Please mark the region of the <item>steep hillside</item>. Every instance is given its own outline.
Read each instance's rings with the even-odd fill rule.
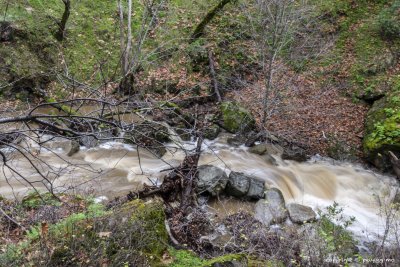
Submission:
[[[327,154],[335,158],[348,159],[361,156],[364,151],[369,158],[373,158],[380,143],[397,143],[397,123],[395,129],[369,126],[362,146],[364,131],[364,118],[372,103],[389,93],[400,89],[399,47],[399,1],[349,1],[345,0],[325,1],[311,0],[304,20],[308,23],[300,23],[288,49],[284,49],[274,67],[275,71],[273,99],[266,126],[269,130],[307,147],[311,153]],[[133,29],[133,44],[140,44],[136,57],[135,83],[131,87],[144,98],[149,97],[161,100],[209,95],[213,89],[209,71],[209,50],[214,55],[216,76],[220,88],[227,98],[248,104],[260,125],[264,80],[257,41],[252,32],[252,5],[248,0],[229,3],[207,25],[203,35],[194,42],[190,42],[190,37],[197,24],[219,1],[198,1],[194,2],[178,1],[160,2],[156,16],[149,21],[147,10],[141,1],[134,2]],[[46,89],[52,100],[70,98],[80,92],[84,86],[98,86],[105,83],[109,94],[117,87],[121,78],[120,61],[121,57],[119,16],[117,6],[113,1],[73,1],[65,41],[59,42],[55,37],[63,11],[62,1],[18,0],[8,4],[2,24],[11,26],[12,32],[8,39],[1,40],[0,53],[1,68],[0,82],[1,93],[9,99],[17,98],[23,102],[34,100],[31,93]],[[388,117],[397,116],[396,106]],[[375,138],[379,130],[385,137]],[[373,150],[370,144],[372,139],[375,144]],[[79,87],[71,92],[71,87]]]

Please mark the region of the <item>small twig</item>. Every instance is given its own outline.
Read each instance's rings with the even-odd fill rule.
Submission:
[[[7,219],[11,222],[19,227],[23,230],[25,231],[27,229],[18,222],[11,217],[0,207],[0,213]]]

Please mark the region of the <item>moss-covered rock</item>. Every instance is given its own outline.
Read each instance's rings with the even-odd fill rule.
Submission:
[[[134,200],[114,209],[106,211],[104,205],[92,203],[83,211],[73,214],[54,224],[46,222],[31,228],[27,233],[27,239],[18,246],[18,254],[19,266],[101,266],[105,261],[111,266],[159,266],[163,254],[166,250],[168,245],[168,236],[165,226],[165,216],[162,200],[153,199],[146,202],[139,200]],[[4,259],[5,254],[0,253],[0,263],[17,262],[10,249],[7,253],[11,255]],[[43,250],[42,243],[38,241],[43,238],[46,240],[46,246],[52,248],[51,252]],[[22,256],[28,254],[32,256],[28,258]]]
[[[204,129],[204,136],[206,139],[213,140],[217,138],[221,130],[219,126],[215,124],[213,124]]]
[[[400,91],[394,91],[378,101],[376,101],[368,113],[366,118],[365,127],[365,133],[363,141],[364,152],[370,161],[379,168],[386,170],[391,167],[387,152],[392,151],[396,153],[400,152]]]
[[[238,103],[229,101],[227,102],[223,102],[220,107],[222,123],[222,127],[229,132],[234,133],[249,131],[255,128],[255,120],[253,116],[249,111],[242,107]]]

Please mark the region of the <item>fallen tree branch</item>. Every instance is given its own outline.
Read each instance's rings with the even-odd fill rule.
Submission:
[[[219,90],[217,78],[214,65],[215,65],[214,63],[213,54],[211,50],[209,50],[208,54],[209,62],[210,74],[211,78],[212,86],[217,97],[217,101],[220,102],[222,101],[221,95]]]

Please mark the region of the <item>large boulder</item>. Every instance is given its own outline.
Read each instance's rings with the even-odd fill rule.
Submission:
[[[375,102],[369,111],[366,118],[363,144],[364,152],[370,162],[378,168],[382,170],[388,170],[392,168],[390,160],[389,151],[392,151],[398,158],[400,155],[400,91],[395,91],[387,95],[383,98]]]
[[[242,197],[246,195],[248,191],[250,186],[250,182],[251,178],[242,173],[232,171],[229,176],[229,179],[227,183],[225,191],[229,195],[237,197]]]
[[[251,112],[246,109],[242,107],[236,102],[223,102],[220,106],[221,115],[222,123],[222,127],[229,132],[233,133],[244,132],[249,131],[255,128],[255,120]]]
[[[288,216],[288,213],[285,207],[285,202],[281,191],[275,188],[271,188],[265,192],[265,199],[262,199],[257,202],[255,208],[255,218],[262,223],[267,226],[277,223],[281,223],[285,221]]]
[[[249,189],[246,195],[246,197],[250,198],[251,199],[261,199],[264,197],[265,185],[264,181],[259,180],[255,178],[251,178],[253,179],[250,179],[250,184]]]
[[[302,162],[306,161],[308,157],[305,150],[302,148],[296,145],[292,145],[290,144],[286,146],[285,146],[284,150],[281,156],[283,160],[293,160],[298,162]]]
[[[264,182],[254,177],[247,175],[243,173],[237,172],[232,171],[229,176],[229,178],[226,187],[225,192],[229,195],[237,197],[244,197],[252,199],[259,199],[263,198],[264,194]]]
[[[197,191],[200,193],[207,192],[214,196],[219,195],[225,188],[228,181],[228,178],[225,172],[221,169],[217,167],[210,165],[203,165],[198,167],[198,176]]]
[[[289,214],[289,216],[292,222],[301,224],[307,222],[314,221],[316,218],[316,214],[311,207],[310,207],[295,203],[291,203],[287,205],[287,209]]]

